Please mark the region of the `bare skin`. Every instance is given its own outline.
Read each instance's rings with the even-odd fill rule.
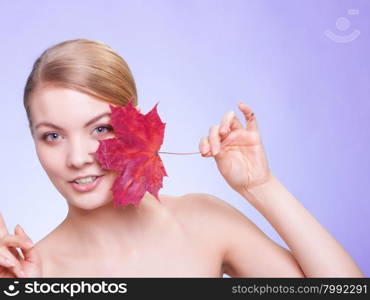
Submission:
[[[196,224],[196,220],[189,219],[178,209],[182,201],[186,201],[190,196],[175,197],[159,194],[160,202],[147,193],[142,202],[145,206],[146,211],[135,214],[138,219],[131,223],[127,223],[128,228],[118,228],[116,237],[109,235],[103,244],[99,245],[93,241],[87,240],[81,243],[82,238],[74,233],[73,225],[66,221],[56,228],[52,233],[35,245],[36,249],[41,253],[42,261],[42,273],[44,277],[222,277],[222,253],[219,247],[213,247],[216,241],[201,234],[202,227]],[[130,209],[138,211],[135,207],[130,207]]]
[[[197,195],[187,195],[180,197],[174,197],[166,195],[159,195],[161,203],[147,193],[142,202],[147,210],[141,212],[140,220],[130,224],[131,228],[117,230],[121,236],[109,240],[113,236],[108,236],[104,244],[100,245],[90,243],[81,239],[67,219],[34,246],[32,251],[37,253],[36,266],[25,271],[34,277],[222,277],[222,253],[217,245],[217,235],[208,239],[202,234],[203,228],[202,224],[197,224],[196,220],[185,216],[178,207],[182,205],[184,211],[184,202]],[[30,277],[25,274],[16,276],[10,269],[10,273],[3,277]],[[130,207],[130,209],[138,211],[135,207]],[[25,247],[19,247],[26,253]],[[138,209],[143,209],[143,205]]]
[[[160,202],[147,192],[144,196],[139,207],[114,208],[109,190],[115,178],[115,173],[101,170],[91,154],[97,150],[98,140],[114,136],[112,132],[96,132],[98,124],[83,125],[91,118],[108,110],[108,104],[76,91],[53,87],[42,87],[35,95],[32,104],[33,135],[38,156],[42,165],[53,183],[66,200],[69,208],[67,217],[58,227],[34,246],[26,244],[31,240],[18,225],[13,235],[9,233],[4,221],[0,217],[0,277],[221,277],[224,273],[234,277],[363,277],[362,272],[350,256],[335,239],[285,188],[271,172],[255,118],[250,108],[242,103],[238,106],[248,122],[245,128],[232,111],[227,112],[219,125],[211,126],[209,136],[201,138],[199,149],[202,157],[213,157],[221,174],[230,187],[248,201],[269,221],[290,248],[285,249],[270,239],[249,219],[226,202],[210,194],[189,194],[177,197],[160,195]],[[101,183],[94,191],[87,193],[76,192],[69,182],[78,176],[91,174],[104,175]],[[36,125],[46,121],[55,123],[63,129],[51,129]],[[42,138],[45,134],[49,135],[46,141]],[[48,132],[55,133],[53,139]]]

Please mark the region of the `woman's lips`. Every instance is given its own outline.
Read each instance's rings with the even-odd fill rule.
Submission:
[[[92,190],[99,184],[102,179],[103,176],[98,176],[93,182],[84,184],[79,184],[75,182],[71,182],[72,185],[75,190],[79,192],[88,192]]]

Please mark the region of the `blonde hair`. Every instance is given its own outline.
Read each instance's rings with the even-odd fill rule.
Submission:
[[[34,91],[41,87],[49,84],[72,89],[88,94],[115,105],[124,106],[131,100],[133,105],[137,107],[137,94],[136,85],[133,77],[128,65],[124,59],[120,56],[109,46],[101,42],[84,39],[72,39],[57,44],[45,50],[35,62],[26,82],[23,100],[30,128],[32,133],[32,126],[30,108],[30,99]]]

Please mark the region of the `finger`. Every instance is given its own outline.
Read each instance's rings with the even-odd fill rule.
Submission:
[[[9,247],[9,249],[13,254],[15,256],[19,259],[24,260],[24,254],[21,247],[20,250],[14,247]],[[14,230],[14,235],[20,237],[18,238],[24,239],[24,237],[20,234],[19,227],[18,229],[19,224],[17,224]],[[26,240],[28,240],[27,238]]]
[[[235,116],[235,112],[230,110],[231,111],[226,112],[221,122],[220,129],[221,136],[222,135],[224,135],[228,133],[231,129],[231,124],[232,120]]]
[[[240,102],[239,104],[239,108],[245,117],[247,125],[247,130],[253,131],[254,130],[258,130],[257,123],[254,113],[251,108],[247,106],[244,102]]]
[[[2,241],[3,241],[3,245],[6,247],[12,247],[25,248],[27,249],[33,247],[33,243],[31,242],[26,238],[22,236],[16,235],[8,235],[4,237]]]
[[[0,212],[0,239],[5,236],[9,234],[4,220],[2,215]]]
[[[208,138],[205,136],[203,136],[200,141],[199,146],[200,153],[203,155],[207,153],[209,150]]]
[[[0,250],[0,256],[4,257],[6,259],[12,263],[14,265],[18,265],[16,264],[20,262],[19,261],[8,249],[4,248],[3,248],[1,249]]]
[[[20,252],[16,247],[9,247],[11,246],[7,247],[8,251],[9,251],[13,254],[16,259],[20,260],[24,259],[24,255],[23,257],[21,250]]]
[[[9,252],[10,251],[14,256],[15,257],[17,258],[15,259],[20,259],[21,257],[21,256],[15,247],[11,247],[4,244],[3,246],[7,248]]]
[[[23,259],[23,258],[19,252],[17,248],[13,247],[8,247],[8,250],[15,256],[13,257],[17,257],[15,258],[19,260],[22,259]]]
[[[36,254],[33,246],[30,248],[23,248],[21,249],[24,256],[24,259],[30,262],[35,262],[36,260]],[[17,225],[15,229],[17,235],[21,236],[26,239],[31,243],[33,244],[32,240],[31,239],[25,232],[23,228],[18,224]]]
[[[9,233],[8,231],[3,217],[1,213],[0,216],[0,239],[2,239],[6,236],[10,234]],[[11,247],[9,247],[9,251],[16,257],[19,258],[20,256],[16,249]]]
[[[217,125],[212,125],[209,132],[209,136],[208,140],[210,145],[211,152],[213,156],[217,155],[219,153],[221,145],[220,141],[219,126]]]
[[[244,128],[242,123],[240,121],[236,115],[232,120],[231,124],[230,126],[231,130],[241,129]]]
[[[210,146],[208,139],[208,136],[205,136],[201,138],[200,145],[200,151],[202,156],[204,157],[208,157],[212,156]]]
[[[12,266],[9,267],[9,271],[10,269],[16,276],[21,277],[25,277],[25,273],[23,271],[22,267],[20,263],[10,252],[3,249],[2,250],[0,254],[0,257],[4,258],[2,259],[4,260],[11,264]]]
[[[15,235],[19,236],[21,238],[26,241],[27,241],[32,244],[33,244],[32,240],[25,232],[23,228],[24,227],[22,227],[18,224],[17,224],[14,231]]]
[[[2,255],[0,255],[0,266],[3,266],[7,268],[11,268],[15,266],[16,265],[12,262],[6,257]]]

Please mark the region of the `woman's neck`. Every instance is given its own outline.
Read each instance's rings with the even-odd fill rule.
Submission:
[[[61,232],[74,243],[71,244],[81,248],[75,250],[90,256],[100,252],[105,253],[118,243],[123,245],[127,244],[132,245],[139,242],[150,233],[150,229],[157,224],[163,221],[163,217],[166,215],[164,205],[147,192],[142,199],[138,208],[132,205],[124,207],[114,207],[112,202],[93,210],[84,210],[70,205],[67,217],[60,226]]]

